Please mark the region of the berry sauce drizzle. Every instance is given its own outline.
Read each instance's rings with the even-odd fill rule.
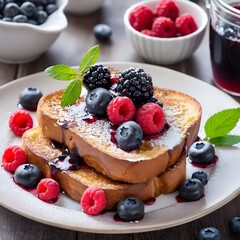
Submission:
[[[189,161],[194,167],[203,168],[207,168],[211,167],[217,163],[218,159],[219,158],[215,155],[214,159],[210,162],[206,163],[195,163],[191,162],[190,158]]]
[[[143,202],[145,206],[146,205],[147,206],[152,205],[156,202],[156,198],[153,197]]]
[[[206,195],[204,193],[199,199],[195,200],[188,200],[181,198],[178,194],[175,198],[178,203],[192,202],[193,202],[197,201],[201,199]]]
[[[156,139],[160,137],[165,133],[167,132],[170,127],[168,124],[165,124],[164,128],[159,132],[155,134],[149,135],[144,135],[144,140],[151,140]]]
[[[71,153],[66,147],[65,149],[64,145],[58,142],[52,140],[51,143],[53,147],[58,149],[61,150],[62,150],[62,154],[51,162],[49,162],[51,176],[54,177],[58,172],[59,171],[68,171],[68,170],[72,171],[80,169],[80,167],[84,165],[84,163],[83,159],[79,154],[77,148],[73,148],[71,151]]]
[[[98,118],[88,113],[85,114],[87,115],[82,116],[81,119],[87,123],[90,124],[95,123],[98,119]]]

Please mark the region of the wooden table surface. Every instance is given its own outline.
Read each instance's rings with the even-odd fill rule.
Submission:
[[[92,14],[85,16],[76,16],[67,14],[69,24],[67,28],[50,48],[47,52],[34,61],[26,64],[16,65],[11,65],[0,63],[0,86],[23,76],[42,71],[48,66],[60,63],[71,65],[78,65],[81,57],[86,50],[98,43],[101,50],[99,61],[122,61],[145,62],[137,54],[126,37],[123,25],[123,14],[126,8],[137,0],[128,0],[118,1],[106,0],[102,9]],[[24,240],[53,239],[62,240],[91,239],[138,240],[163,239],[170,240],[174,239],[183,240],[193,240],[200,229],[205,227],[213,226],[221,230],[222,239],[227,240],[240,239],[240,235],[233,235],[229,232],[227,224],[229,219],[240,214],[240,209],[239,204],[240,200],[240,196],[234,199],[223,207],[206,216],[186,224],[172,228],[158,231],[144,233],[111,235],[87,233],[72,231],[46,225],[30,220],[14,213],[0,206],[0,240]],[[209,54],[208,41],[208,31],[204,39],[198,50],[194,53],[192,57],[178,64],[166,67],[191,75],[212,85],[212,74]],[[98,42],[95,38],[92,32],[92,27],[98,23],[105,23],[111,26],[114,31],[110,42]]]

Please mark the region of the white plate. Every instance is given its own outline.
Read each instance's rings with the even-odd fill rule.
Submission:
[[[34,220],[47,224],[55,226],[74,230],[101,233],[130,233],[150,231],[166,228],[182,224],[199,218],[211,212],[225,204],[235,197],[239,193],[240,181],[240,176],[239,172],[240,164],[240,145],[229,148],[218,148],[216,149],[219,160],[215,166],[206,170],[209,175],[209,182],[205,188],[205,196],[199,201],[188,203],[177,203],[175,199],[176,193],[161,196],[157,198],[155,204],[146,207],[146,213],[144,219],[137,223],[130,223],[118,222],[113,220],[114,212],[108,212],[96,217],[89,216],[83,213],[79,204],[73,201],[64,195],[60,196],[57,204],[49,204],[40,200],[31,193],[23,190],[15,184],[12,179],[12,175],[0,168],[0,204],[5,207],[19,214]],[[131,67],[141,67],[152,76],[155,85],[182,91],[194,97],[201,103],[203,110],[202,124],[205,123],[206,119],[214,113],[223,109],[240,107],[238,103],[230,97],[216,88],[199,80],[181,73],[157,66],[137,63],[115,63],[111,62],[104,65],[112,66],[121,70]],[[14,137],[8,128],[7,124],[10,113],[17,109],[18,95],[23,88],[31,86],[40,88],[44,94],[65,86],[63,82],[50,79],[43,72],[25,77],[1,87],[0,92],[1,99],[0,106],[0,156],[7,145],[15,143],[20,145],[20,138]],[[197,169],[188,164],[187,171],[188,176]],[[198,135],[204,138],[203,124]],[[239,124],[235,129],[235,134],[240,134],[240,127]],[[31,113],[35,119],[34,113]]]

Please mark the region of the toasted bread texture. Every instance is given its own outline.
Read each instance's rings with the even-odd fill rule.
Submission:
[[[86,164],[106,176],[114,180],[129,183],[140,183],[145,184],[175,165],[182,153],[184,149],[189,147],[196,138],[198,133],[201,119],[201,107],[197,100],[183,93],[172,90],[154,87],[154,96],[164,105],[163,109],[165,113],[166,121],[169,127],[168,129],[154,139],[144,140],[142,145],[138,149],[128,152],[121,149],[111,140],[111,135],[112,127],[110,122],[104,119],[91,122],[84,120],[86,114],[85,107],[84,96],[77,101],[74,105],[68,107],[62,108],[60,104],[63,90],[59,90],[43,96],[38,104],[37,115],[39,126],[43,134],[47,137],[62,143],[70,149],[76,148],[79,154],[83,157]]]
[[[26,153],[28,162],[37,165],[45,177],[51,177],[58,181],[63,191],[73,199],[79,202],[85,189],[90,186],[95,186],[100,188],[105,192],[107,200],[106,210],[110,210],[115,209],[119,201],[124,198],[130,196],[134,196],[143,201],[150,199],[164,193],[169,193],[175,191],[181,183],[186,178],[186,155],[184,151],[173,167],[170,167],[160,175],[150,179],[144,183],[138,183],[134,184],[117,181],[111,179],[92,168],[86,165],[82,165],[79,169],[75,170],[66,169],[64,170],[59,168],[55,160],[62,156],[63,148],[55,148],[51,140],[42,134],[41,130],[38,126],[37,128],[33,128],[25,132],[22,137],[22,147]],[[62,163],[66,166],[69,159],[67,157],[62,160]],[[54,167],[54,172],[52,168],[52,167]]]

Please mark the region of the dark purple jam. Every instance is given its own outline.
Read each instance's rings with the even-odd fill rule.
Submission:
[[[144,135],[144,140],[151,140],[156,139],[160,137],[164,134],[166,133],[170,126],[167,124],[165,124],[164,128],[159,132],[155,134],[149,135]]]
[[[58,172],[59,171],[74,171],[80,169],[80,167],[84,165],[84,161],[82,157],[79,155],[77,149],[75,148],[72,149],[71,152],[66,148],[59,157],[58,157],[51,162],[49,162],[51,176],[54,178],[54,177]]]
[[[197,200],[186,200],[182,198],[181,198],[178,194],[175,198],[178,203],[193,202],[197,201],[201,199],[206,195],[204,194]]]
[[[156,198],[153,197],[149,199],[145,201],[144,200],[144,205],[148,205],[146,206],[151,205],[152,205],[156,202]]]
[[[218,157],[215,155],[214,159],[210,162],[206,163],[195,163],[191,162],[190,158],[189,161],[193,166],[200,168],[207,168],[211,167],[216,164],[217,160],[218,162]]]
[[[240,95],[240,51],[240,40],[239,29],[228,24],[217,22],[215,26],[210,25],[210,39],[211,59],[214,78],[216,83],[219,87],[231,92],[235,93]],[[235,8],[239,9],[239,5]]]

